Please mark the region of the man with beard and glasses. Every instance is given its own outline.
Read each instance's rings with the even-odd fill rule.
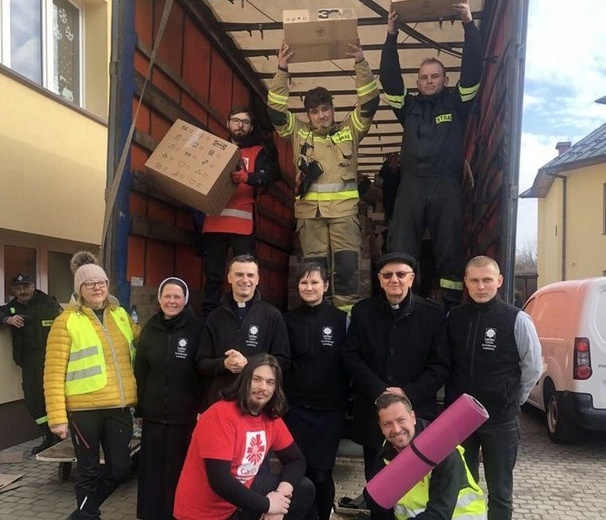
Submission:
[[[239,105],[232,108],[227,123],[231,141],[239,146],[242,157],[241,168],[231,174],[231,178],[237,187],[232,197],[219,215],[205,215],[201,229],[202,233],[201,243],[206,281],[204,288],[202,315],[205,319],[218,305],[221,297],[227,256],[230,247],[234,256],[245,254],[255,255],[256,244],[254,214],[256,189],[267,187],[278,179],[279,171],[276,150],[263,146],[259,137],[254,131],[253,115],[249,107]]]
[[[212,406],[201,416],[195,429],[176,492],[174,515],[178,520],[283,520],[303,520],[314,499],[314,486],[305,476],[305,461],[282,419],[287,409],[286,398],[282,388],[282,372],[276,358],[268,354],[258,354],[250,359],[233,385],[223,392],[223,399]],[[269,451],[273,451],[282,464],[280,475],[259,471]]]

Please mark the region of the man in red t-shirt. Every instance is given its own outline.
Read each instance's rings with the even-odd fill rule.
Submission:
[[[288,408],[282,388],[282,373],[279,365],[272,355],[260,354],[251,358],[233,385],[223,392],[224,399],[211,406],[200,418],[193,434],[186,460],[176,490],[174,516],[179,520],[258,520],[260,516],[267,520],[302,520],[313,503],[315,492],[313,485],[304,475],[305,465],[303,456],[281,418]],[[259,470],[269,450],[273,451],[282,464],[282,472],[278,476]]]

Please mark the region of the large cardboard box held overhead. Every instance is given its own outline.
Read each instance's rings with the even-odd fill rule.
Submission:
[[[458,17],[457,13],[453,10],[452,6],[455,2],[452,0],[392,0],[392,5],[398,14],[398,20],[405,23],[434,20],[447,19]]]
[[[349,58],[348,53],[352,53],[349,43],[355,43],[358,37],[357,28],[357,17],[353,8],[326,8],[318,9],[283,10],[283,17],[284,39],[294,53],[289,63],[318,61]]]
[[[239,148],[235,145],[178,118],[145,163],[154,185],[169,195],[186,204],[209,214],[219,214],[233,195],[236,185],[231,181],[230,173],[237,170],[241,157]]]

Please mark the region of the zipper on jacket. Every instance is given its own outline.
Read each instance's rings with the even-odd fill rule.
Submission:
[[[113,342],[111,338],[108,330],[104,324],[99,319],[93,311],[93,314],[101,326],[108,341],[114,364],[116,368],[117,381],[121,404],[122,409],[126,406],[125,399],[124,391],[120,369],[117,358]],[[104,322],[105,320],[106,312],[107,308],[104,312]]]
[[[477,336],[478,328],[479,327],[481,310],[478,310],[478,314],[477,316],[473,334],[472,341],[468,343],[468,351],[471,347],[470,370],[469,374],[471,379],[473,379],[474,366],[475,354],[475,348]],[[469,334],[471,331],[473,323],[473,319],[469,324],[468,339],[469,342]]]

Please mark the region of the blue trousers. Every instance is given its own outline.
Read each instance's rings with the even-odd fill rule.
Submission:
[[[488,490],[488,520],[511,520],[513,509],[513,471],[517,457],[520,435],[518,416],[506,422],[494,424],[484,424],[462,443],[465,450],[465,459],[472,475],[477,483],[479,476],[479,452],[481,447],[484,469],[484,474]]]

